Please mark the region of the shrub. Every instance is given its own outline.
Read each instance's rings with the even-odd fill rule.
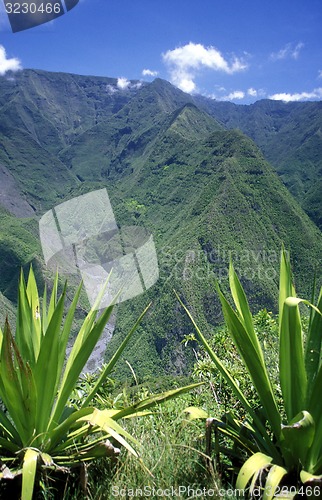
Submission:
[[[20,280],[18,302],[16,331],[14,339],[7,320],[3,332],[0,329],[0,397],[3,404],[0,410],[0,448],[2,464],[0,478],[12,478],[22,473],[22,500],[28,500],[32,498],[37,470],[61,470],[102,457],[114,457],[120,452],[109,439],[122,445],[140,461],[139,453],[132,447],[140,445],[117,421],[122,418],[144,415],[151,406],[191,389],[195,385],[171,391],[148,398],[121,409],[99,409],[92,405],[93,399],[120,357],[145,312],[141,316],[107,364],[83,401],[77,407],[72,400],[79,377],[111,314],[113,304],[98,315],[99,297],[80,328],[69,356],[65,364],[66,349],[81,289],[80,285],[64,318],[64,306],[67,285],[58,299],[58,275],[55,280],[48,306],[46,289],[41,304],[34,275],[31,268],[27,285],[22,274]]]
[[[228,330],[244,364],[256,393],[260,408],[256,408],[247,397],[229,371],[211,347],[187,309],[182,303],[195,328],[197,336],[217,369],[228,384],[242,406],[246,416],[244,420],[236,418],[231,410],[220,419],[213,419],[217,432],[227,440],[218,445],[219,451],[223,452],[233,461],[245,462],[240,469],[237,479],[236,488],[243,490],[249,485],[249,495],[258,493],[259,488],[265,500],[270,500],[281,487],[291,495],[309,488],[310,494],[319,498],[322,486],[322,357],[322,289],[319,295],[316,307],[306,300],[297,298],[293,284],[288,253],[283,250],[281,256],[279,305],[279,349],[278,372],[280,390],[275,390],[268,369],[270,360],[265,360],[264,353],[255,330],[253,320],[245,294],[231,263],[229,271],[230,288],[236,310],[232,307],[218,286],[218,292]],[[302,303],[310,307],[310,314],[306,337],[303,337],[301,317],[299,306]]]

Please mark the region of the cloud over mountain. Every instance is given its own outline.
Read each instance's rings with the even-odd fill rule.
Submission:
[[[15,58],[7,58],[6,52],[5,48],[1,45],[0,46],[0,74],[1,76],[5,75],[8,71],[17,71],[22,69],[21,63],[19,59]]]
[[[163,60],[169,69],[171,81],[182,90],[189,93],[196,91],[196,87],[195,78],[200,70],[207,69],[223,72],[228,74],[232,74],[246,69],[247,65],[243,59],[234,56],[231,61],[226,60],[218,49],[212,46],[206,47],[201,44],[196,44],[190,41],[190,43],[172,50],[169,50],[162,55]]]
[[[143,69],[142,74],[142,76],[147,76],[154,77],[158,75],[158,71],[154,71],[149,69]]]
[[[117,79],[117,87],[122,90],[123,90],[127,89],[130,85],[131,83],[127,78],[121,77]]]
[[[317,88],[310,92],[303,92],[291,94],[292,93],[277,93],[270,96],[269,97],[270,99],[275,100],[280,100],[286,102],[302,101],[311,100],[317,100],[322,99],[322,88]]]
[[[244,92],[240,90],[236,90],[231,92],[227,95],[223,97],[222,96],[222,100],[229,101],[238,99],[237,100],[243,99],[245,97],[245,93]]]

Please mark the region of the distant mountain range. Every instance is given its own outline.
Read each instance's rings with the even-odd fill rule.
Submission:
[[[151,83],[132,81],[127,89],[118,89],[117,79],[25,70],[10,78],[0,77],[0,291],[1,317],[5,306],[13,315],[17,280],[20,267],[27,269],[32,261],[41,284],[48,279],[49,273],[45,270],[39,242],[37,221],[44,212],[62,201],[106,186],[119,224],[145,226],[154,236],[160,267],[160,280],[148,292],[118,307],[116,331],[109,346],[111,352],[149,300],[154,303],[127,355],[138,376],[184,373],[189,362],[188,349],[183,348],[182,339],[192,328],[178,306],[173,291],[175,287],[207,334],[221,320],[219,303],[214,290],[214,282],[216,278],[227,288],[226,271],[231,256],[249,295],[254,310],[264,306],[275,309],[278,283],[278,258],[282,242],[290,249],[298,288],[307,294],[316,266],[321,277],[322,224],[321,175],[322,149],[321,102],[291,103],[264,100],[249,106],[241,106],[186,94],[165,81],[157,79]]]

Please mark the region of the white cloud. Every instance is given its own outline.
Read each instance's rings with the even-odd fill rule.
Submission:
[[[236,90],[223,97],[222,96],[222,100],[228,100],[226,101],[237,100],[243,99],[245,98],[245,94],[244,92],[240,90]]]
[[[177,76],[172,75],[172,82],[176,85],[183,91],[187,93],[192,93],[196,91],[197,89],[196,85],[192,78],[186,77],[182,74],[175,75]]]
[[[256,89],[252,88],[250,88],[247,90],[247,94],[252,97],[257,97],[258,93]]]
[[[137,90],[142,87],[143,83],[141,81],[137,81],[132,83],[131,81],[124,77],[121,77],[117,79],[117,81],[116,86],[111,85],[107,85],[106,87],[106,91],[111,94],[112,94],[118,91],[127,90]]]
[[[322,88],[319,88],[315,89],[311,92],[304,92],[291,94],[289,93],[279,93],[269,96],[270,99],[275,100],[281,100],[285,102],[303,101],[310,100],[314,100],[321,99],[322,97]]]
[[[128,88],[129,87],[131,83],[127,78],[121,77],[117,79],[117,86],[120,90],[124,90]]]
[[[106,86],[106,91],[110,94],[115,94],[113,93],[117,92],[117,88],[115,86],[108,84]]]
[[[301,50],[304,46],[304,43],[300,42],[301,43],[298,43],[292,52],[291,55],[292,58],[297,59]]]
[[[301,50],[304,46],[304,43],[300,42],[295,45],[291,43],[287,43],[284,47],[277,52],[275,52],[271,53],[270,58],[270,59],[274,61],[281,60],[289,58],[298,59]]]
[[[158,71],[154,71],[149,69],[143,69],[142,74],[142,76],[146,76],[155,77],[158,75]]]
[[[322,70],[319,70],[318,73],[318,78],[322,78]]]
[[[218,92],[206,96],[210,98],[221,101],[233,101],[245,99],[249,98],[254,98],[258,99],[267,97],[267,92],[263,89],[256,89],[252,87],[248,88],[247,91],[240,90],[236,90],[232,91],[227,94],[227,90],[223,87],[216,85],[216,91]],[[224,91],[226,93],[222,95]]]
[[[226,92],[226,88],[222,86],[218,85],[215,85],[216,90],[220,92]]]
[[[17,71],[22,69],[21,62],[16,58],[7,58],[5,49],[1,44],[0,46],[0,74],[1,76],[5,75],[8,71]]]
[[[171,81],[182,90],[189,93],[196,91],[197,88],[194,80],[198,72],[203,69],[210,69],[216,71],[220,71],[229,74],[241,71],[247,68],[247,64],[241,59],[234,56],[230,62],[225,59],[220,52],[214,47],[206,47],[201,44],[196,44],[190,41],[190,43],[172,50],[168,50],[166,53],[162,54],[163,60],[170,70]]]
[[[266,90],[262,89],[263,88],[256,89],[252,87],[250,87],[247,91],[247,95],[251,97],[254,97],[260,99],[265,98],[267,97],[267,93]]]

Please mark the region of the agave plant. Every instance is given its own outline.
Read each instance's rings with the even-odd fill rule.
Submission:
[[[283,249],[281,255],[279,306],[279,391],[274,390],[261,345],[255,332],[252,316],[246,296],[232,265],[230,263],[229,275],[230,287],[235,309],[230,304],[218,285],[217,287],[226,324],[234,344],[237,348],[256,392],[260,409],[254,408],[201,332],[187,308],[183,305],[194,326],[199,339],[215,366],[226,381],[241,404],[247,417],[242,422],[232,412],[226,413],[221,420],[213,419],[218,433],[234,442],[232,449],[222,444],[220,450],[229,456],[241,459],[248,457],[240,469],[237,479],[236,488],[244,491],[249,486],[249,496],[259,496],[259,490],[264,500],[270,500],[278,493],[283,493],[283,498],[292,498],[306,490],[310,496],[319,498],[322,493],[322,315],[322,289],[319,295],[316,307],[306,300],[297,298],[292,281],[290,261],[288,253]],[[303,334],[299,306],[301,302],[310,308],[310,317],[306,335]]]
[[[119,451],[108,439],[123,445],[140,460],[138,453],[132,446],[138,447],[138,442],[117,422],[120,418],[142,415],[151,406],[191,389],[193,386],[171,391],[155,396],[123,409],[98,409],[91,404],[97,392],[112,370],[146,311],[140,317],[111,359],[105,366],[92,389],[77,409],[70,400],[80,375],[102,332],[112,312],[113,304],[98,315],[99,297],[80,328],[67,361],[65,360],[67,344],[81,290],[80,284],[66,315],[64,309],[66,285],[58,298],[58,274],[56,277],[48,306],[46,289],[40,302],[34,272],[30,269],[27,284],[22,274],[19,286],[16,331],[14,339],[7,320],[3,332],[0,329],[0,449],[2,465],[0,478],[9,478],[22,473],[22,500],[28,500],[32,498],[37,470],[67,468],[104,456],[115,456]]]

